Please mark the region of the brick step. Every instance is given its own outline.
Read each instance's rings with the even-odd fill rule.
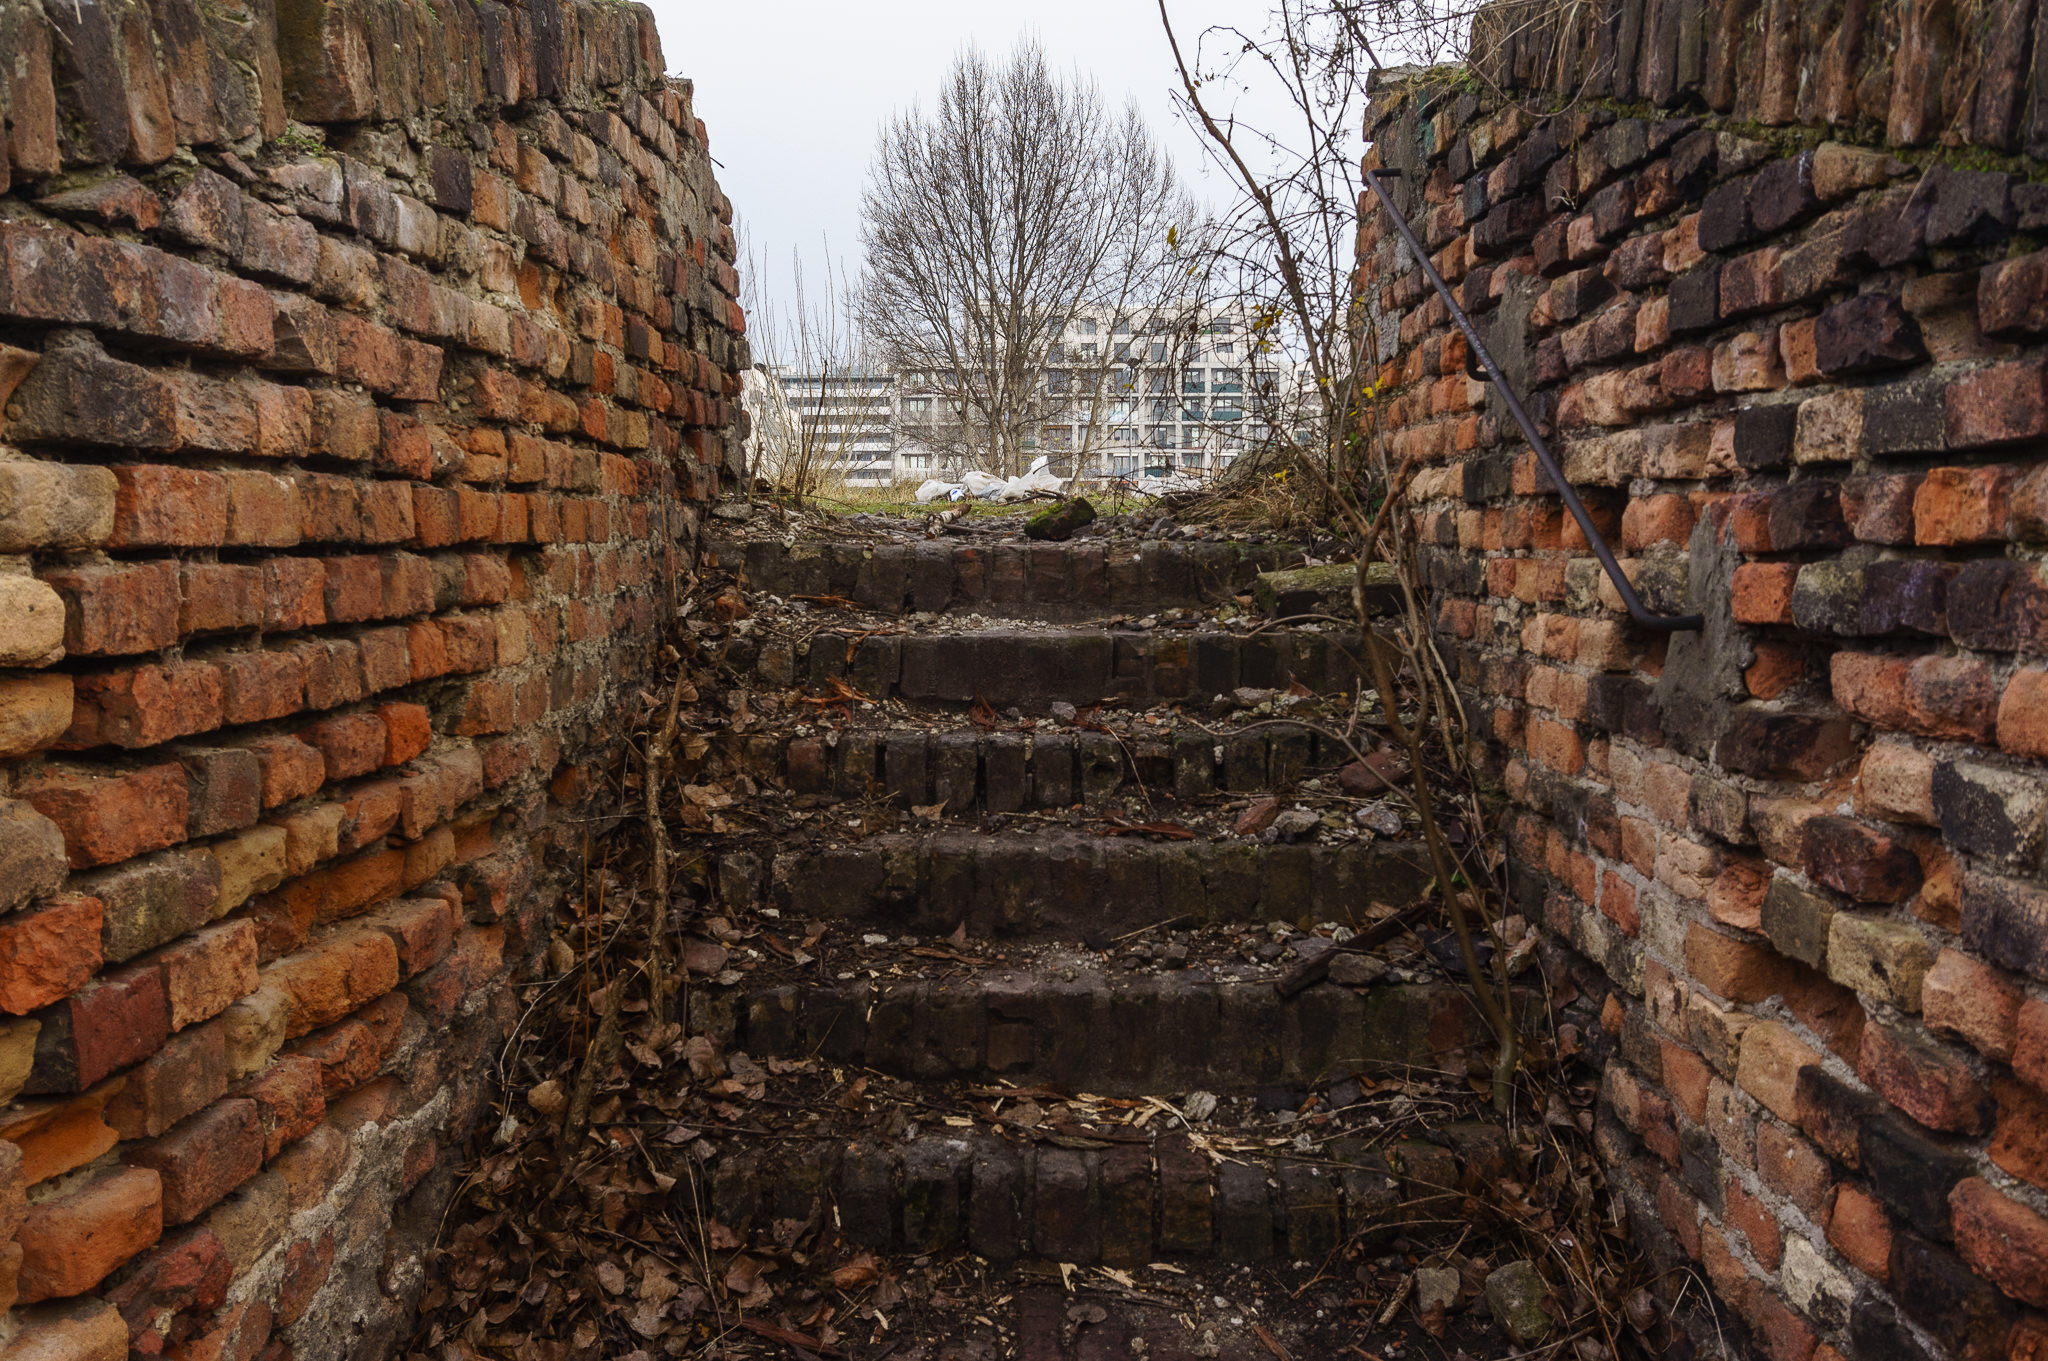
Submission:
[[[1310,1155],[1248,1149],[1227,1136],[1173,1129],[1136,1131],[1085,1149],[1033,1143],[982,1130],[921,1129],[912,1137],[828,1140],[730,1152],[712,1166],[712,1214],[729,1228],[766,1230],[775,1220],[835,1222],[851,1242],[875,1251],[933,1254],[967,1250],[997,1264],[1032,1259],[1076,1265],[1140,1266],[1156,1260],[1207,1259],[1246,1265],[1292,1261],[1319,1262],[1354,1234],[1379,1242],[1403,1232],[1455,1231],[1457,1201],[1512,1172],[1508,1141],[1497,1126],[1452,1124],[1435,1131],[1444,1143],[1403,1140],[1375,1148],[1357,1134],[1333,1138]],[[1197,1141],[1221,1146],[1213,1159]]]
[[[1209,699],[1245,687],[1282,690],[1295,681],[1320,694],[1351,692],[1368,669],[1355,630],[1279,626],[1259,632],[1232,632],[1210,627],[1183,629],[1019,629],[1000,626],[929,633],[878,634],[865,630],[824,630],[798,642],[747,638],[736,640],[728,657],[771,687],[799,685],[826,692],[839,680],[871,699],[955,705],[985,700],[994,707],[1041,715],[1060,700],[1082,708],[1104,703],[1130,707]]]
[[[1248,591],[1259,573],[1301,565],[1305,555],[1298,546],[1174,541],[1053,543],[932,541],[920,543],[810,542],[788,545],[774,539],[720,544],[719,566],[744,563],[746,589],[786,597],[794,595],[835,596],[883,613],[952,612],[1062,622],[1212,605]]]
[[[1041,1084],[1114,1096],[1181,1095],[1194,1091],[1243,1096],[1276,1089],[1297,1092],[1351,1075],[1462,1067],[1453,1055],[1489,1043],[1489,1031],[1468,994],[1444,981],[1379,982],[1361,990],[1322,982],[1282,999],[1274,984],[1284,971],[1277,965],[1233,964],[1172,970],[1115,971],[1096,955],[1061,952],[1019,968],[999,963],[940,978],[886,976],[747,989],[699,988],[692,993],[691,1027],[755,1058],[817,1058],[910,1079]]]
[[[1357,927],[1371,920],[1370,905],[1406,906],[1419,898],[1431,877],[1425,853],[1410,843],[1265,844],[1238,839],[1153,842],[1076,830],[991,832],[885,833],[845,845],[808,846],[766,839],[728,847],[708,866],[723,904],[740,912],[768,905],[793,918],[855,923],[868,932],[946,936],[964,924],[972,937],[1076,941],[1091,933],[1118,934],[1176,919],[1192,925],[1332,922]]]
[[[1209,733],[1193,727],[1129,736],[1067,728],[1027,733],[902,726],[848,730],[830,736],[762,736],[748,748],[750,768],[800,794],[833,794],[852,798],[882,791],[903,808],[942,803],[948,817],[1101,806],[1122,795],[1190,801],[1218,794],[1284,790],[1307,778],[1328,777],[1354,758],[1350,746],[1305,724],[1276,721],[1240,731]],[[1368,733],[1353,742],[1366,752],[1376,744]]]

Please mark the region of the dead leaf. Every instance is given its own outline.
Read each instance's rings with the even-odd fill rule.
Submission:
[[[760,1279],[763,1269],[762,1263],[744,1254],[739,1254],[732,1259],[724,1278],[725,1287],[734,1294],[743,1296],[750,1295],[760,1287]]]
[[[1269,797],[1257,801],[1238,818],[1233,827],[1234,834],[1241,836],[1251,836],[1265,830],[1277,818],[1281,805],[1277,798]]]
[[[614,1295],[622,1294],[627,1286],[624,1274],[620,1267],[614,1262],[606,1260],[599,1263],[596,1272],[600,1283],[607,1292]]]
[[[880,1272],[874,1258],[867,1254],[862,1254],[852,1262],[832,1272],[832,1280],[835,1287],[843,1291],[850,1291],[872,1283],[879,1278]]]
[[[715,974],[724,969],[730,958],[729,951],[720,945],[693,938],[684,940],[683,949],[684,966],[689,972],[706,975]]]
[[[559,1081],[548,1079],[531,1088],[527,1095],[527,1102],[535,1111],[544,1116],[552,1116],[562,1111],[567,1106],[567,1098]]]
[[[689,1064],[693,1076],[706,1080],[721,1077],[725,1071],[725,1066],[716,1044],[710,1037],[701,1035],[690,1038],[684,1045],[684,1055]]]

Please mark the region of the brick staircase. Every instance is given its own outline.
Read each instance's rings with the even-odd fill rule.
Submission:
[[[741,1079],[762,1064],[806,1063],[844,1084],[910,1113],[864,1129],[831,1112],[808,1138],[730,1143],[710,1171],[710,1210],[731,1228],[824,1218],[855,1246],[917,1259],[958,1252],[1025,1274],[1001,1322],[1031,1358],[1118,1355],[1271,1357],[1258,1333],[1212,1318],[1223,1295],[1196,1299],[1187,1317],[1128,1302],[1078,1326],[1054,1269],[1105,1267],[1136,1273],[1139,1296],[1186,1273],[1253,1271],[1265,1288],[1297,1290],[1320,1278],[1323,1304],[1266,1334],[1294,1356],[1335,1354],[1360,1334],[1337,1318],[1363,1257],[1441,1228],[1461,1196],[1512,1170],[1507,1138],[1488,1124],[1389,1121],[1405,1074],[1463,1073],[1489,1037],[1466,992],[1408,948],[1332,955],[1331,979],[1283,993],[1282,978],[1422,895],[1431,877],[1419,848],[1326,812],[1298,839],[1235,833],[1244,805],[1335,792],[1362,668],[1356,625],[1314,617],[1281,624],[1244,607],[1260,574],[1301,564],[1298,548],[1162,541],[1035,545],[980,539],[907,542],[729,540],[712,561],[743,572],[753,614],[727,659],[777,711],[747,742],[749,769],[787,818],[772,834],[726,836],[703,877],[731,918],[769,914],[785,956],[805,927],[863,941],[862,967],[794,968],[740,942],[697,958],[688,1029],[719,1041]],[[1109,835],[1163,822],[1181,831]]]

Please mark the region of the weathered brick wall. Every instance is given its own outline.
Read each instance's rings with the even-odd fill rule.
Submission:
[[[201,6],[190,0],[11,0],[0,10],[0,677],[0,1355],[381,1356],[403,1331],[460,1146],[485,1111],[486,1084],[516,1004],[508,981],[546,940],[546,912],[573,881],[617,751],[613,701],[642,683],[696,549],[702,511],[739,447],[729,403],[745,361],[729,223],[686,83],[667,81],[650,14],[606,0],[305,0]]]
[[[1399,198],[1653,609],[1704,611],[1705,633],[1663,637],[1634,628],[1497,397],[1464,375],[1465,341],[1370,199],[1359,242],[1364,283],[1383,309],[1381,428],[1395,462],[1413,460],[1406,504],[1481,756],[1509,799],[1506,834],[1517,894],[1554,930],[1596,1009],[1606,1066],[1598,1143],[1659,1261],[1696,1263],[1723,1305],[1716,1341],[1782,1360],[2043,1355],[2048,1305],[2048,889],[2042,885],[2048,739],[2048,213],[2046,89],[2029,84],[2030,4],[1828,6],[1612,0],[1592,7],[1519,6],[1481,25],[1480,80],[1458,70],[1384,80],[1370,115],[1378,162],[1403,168]]]

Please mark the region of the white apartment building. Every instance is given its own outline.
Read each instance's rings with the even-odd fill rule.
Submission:
[[[830,470],[851,484],[885,485],[897,480],[895,413],[896,374],[870,369],[800,373],[784,366],[769,371],[779,384],[790,412],[791,439],[797,451],[810,450],[813,469]]]
[[[1254,331],[1243,309],[1193,306],[1120,315],[1104,308],[1085,309],[1053,347],[1040,382],[1039,415],[1025,441],[1027,452],[1047,454],[1054,473],[1087,481],[1178,473],[1200,477],[1219,472],[1288,417],[1298,372]],[[799,450],[810,450],[810,466],[856,485],[912,484],[983,465],[943,436],[957,418],[946,386],[935,373],[873,369],[821,374],[774,367],[761,373],[763,412],[756,412],[757,437],[766,410],[786,410],[772,443],[791,452],[779,455],[763,441],[755,465],[773,480]]]

